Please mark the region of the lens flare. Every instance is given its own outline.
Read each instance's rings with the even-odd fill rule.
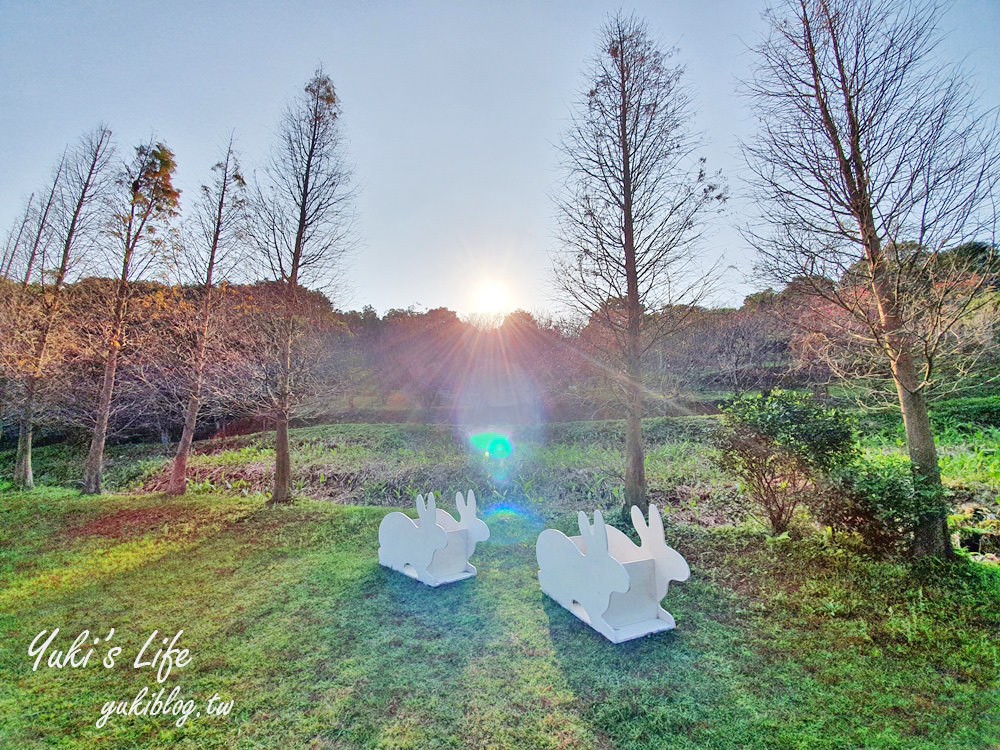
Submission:
[[[473,432],[468,438],[472,450],[481,457],[485,468],[494,483],[499,486],[505,486],[510,482],[512,463],[511,458],[514,451],[513,441],[506,435],[493,431]]]
[[[485,457],[500,460],[511,457],[514,449],[513,444],[509,437],[500,433],[487,431],[470,435],[469,442],[474,449]]]

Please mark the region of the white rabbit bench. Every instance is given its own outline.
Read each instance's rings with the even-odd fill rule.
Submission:
[[[536,545],[539,583],[543,592],[612,642],[618,643],[676,627],[674,618],[660,606],[671,580],[680,581],[689,579],[690,571],[684,557],[666,545],[660,513],[655,506],[650,506],[649,524],[634,505],[630,516],[642,542],[638,547],[617,528],[606,526],[600,511],[595,511],[593,526],[581,510],[578,517],[580,536],[568,537],[558,530],[547,529],[539,535]]]
[[[401,512],[393,512],[384,517],[379,528],[379,563],[433,587],[454,582],[475,576],[478,570],[468,562],[478,542],[489,539],[489,528],[477,515],[476,498],[470,489],[467,501],[460,492],[456,494],[456,504],[461,520],[457,520],[444,510],[436,508],[433,493],[428,494],[426,505],[423,496],[418,495],[416,501],[418,516],[416,522]]]

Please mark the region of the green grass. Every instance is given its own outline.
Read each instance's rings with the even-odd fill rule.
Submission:
[[[926,570],[866,561],[819,538],[797,543],[742,531],[668,525],[668,536],[692,564],[692,580],[674,585],[665,603],[678,620],[678,630],[615,647],[540,594],[535,577],[534,539],[544,523],[530,504],[485,508],[493,538],[477,550],[478,578],[432,590],[376,564],[377,528],[385,509],[347,507],[305,500],[288,508],[266,509],[260,496],[205,494],[173,501],[157,495],[88,498],[60,490],[0,494],[0,748],[720,748],[988,748],[1000,744],[1000,569],[969,564]],[[201,704],[214,693],[235,703],[230,717],[194,717],[181,729],[164,717],[112,717],[102,730],[94,726],[104,701],[129,700],[156,681],[148,669],[133,669],[130,661],[153,629],[170,636],[180,629],[193,660],[163,683]],[[113,625],[122,654],[116,666],[32,670],[27,648],[38,631],[59,627],[62,647],[84,628],[103,636]],[[556,524],[569,529],[573,518],[564,512]]]
[[[123,490],[134,486],[161,470],[170,453],[169,448],[156,444],[108,445],[105,455],[102,485],[105,490]],[[33,473],[36,486],[59,486],[78,489],[82,486],[84,461],[89,447],[82,443],[60,443],[33,448]],[[0,450],[0,481],[9,480],[13,472],[16,451],[13,446],[6,450]]]
[[[1000,504],[1000,427],[985,427],[972,430],[951,428],[940,429],[935,435],[943,481],[959,498],[970,499],[989,505]],[[863,449],[870,453],[884,453],[907,454],[903,437],[872,434],[865,437],[862,442]]]
[[[983,429],[1000,428],[1000,396],[958,398],[932,402],[930,406],[930,418],[935,434],[939,437],[947,433],[960,433],[973,434]],[[857,421],[862,433],[866,435],[880,435],[885,438],[902,440],[904,435],[902,421],[898,408],[888,408],[880,411],[859,413]]]
[[[501,460],[478,452],[460,431],[440,425],[343,424],[294,429],[291,434],[295,494],[301,497],[362,505],[409,505],[414,494],[432,491],[449,496],[474,487],[481,499],[496,502],[516,501],[529,504],[546,519],[577,509],[616,509],[621,505],[624,469],[622,421],[567,423],[511,431],[514,454]],[[745,522],[749,512],[734,481],[721,473],[711,460],[710,436],[718,421],[714,416],[652,418],[643,422],[647,453],[646,468],[651,498],[681,521],[710,525]],[[269,491],[272,482],[273,432],[197,443],[189,465],[189,492],[209,496],[222,491],[247,496]],[[992,507],[1000,500],[1000,428],[969,423],[956,426],[953,420],[936,431],[943,476],[956,504],[970,500]],[[163,490],[171,448],[158,445],[128,445],[109,448],[104,485],[114,491]],[[35,450],[36,481],[41,484],[78,488],[86,446],[53,445]],[[906,454],[898,419],[878,416],[880,428],[863,431],[863,447],[867,452]],[[980,422],[989,420],[994,399],[955,400],[947,418],[964,411]],[[13,451],[0,452],[0,482],[13,468]]]
[[[273,461],[270,434],[201,442],[191,460],[192,492],[178,501],[153,493],[82,498],[75,491],[82,448],[52,445],[36,450],[36,478],[61,486],[19,494],[0,486],[0,748],[372,748],[841,748],[984,748],[1000,746],[1000,567],[967,563],[924,569],[866,559],[822,535],[770,540],[742,525],[747,510],[735,487],[710,461],[711,416],[648,420],[647,472],[652,497],[668,514],[668,537],[692,564],[693,580],[673,586],[666,603],[679,622],[675,632],[619,646],[609,644],[539,593],[533,542],[545,525],[571,530],[576,509],[617,508],[621,501],[621,422],[576,423],[511,433],[515,452],[500,460],[476,451],[450,428],[418,425],[334,425],[292,431],[297,505],[269,510],[263,503]],[[435,591],[376,565],[377,527],[385,509],[342,504],[409,505],[417,492],[451,493],[476,488],[493,536],[476,555],[478,578]],[[201,704],[214,693],[235,702],[231,717],[194,717],[181,729],[168,718],[112,717],[102,730],[94,726],[105,700],[129,700],[156,680],[130,663],[148,633],[180,631],[194,659],[165,683]],[[952,424],[938,430],[942,469],[949,487],[989,499],[1000,495],[1000,429]],[[124,655],[116,667],[32,671],[27,646],[39,631],[59,626],[63,649],[84,628],[103,635],[113,626]],[[170,452],[159,446],[112,447],[105,485],[117,488],[153,487]],[[898,434],[885,430],[866,435],[865,451],[903,452]]]
[[[449,495],[475,487],[482,497],[535,501],[542,512],[557,512],[578,507],[619,507],[624,469],[621,421],[556,424],[545,428],[525,428],[509,431],[515,450],[509,458],[488,457],[475,449],[465,435],[449,427],[426,425],[332,425],[292,430],[290,443],[295,474],[293,490],[300,496],[351,504],[388,505],[409,504],[415,494],[433,491]],[[686,498],[706,496],[709,486],[732,487],[706,460],[703,440],[716,422],[712,417],[654,418],[645,422],[651,488],[659,498],[679,491]],[[272,480],[273,432],[197,443],[189,464],[189,492],[198,493],[232,492],[247,496],[268,491]],[[172,448],[157,445],[129,446],[109,448],[103,485],[113,491],[165,489],[165,468]],[[57,445],[38,448],[33,452],[37,484],[79,488],[86,446]],[[0,453],[0,479],[9,478],[14,456],[12,450]]]
[[[290,433],[296,495],[346,504],[387,505],[409,504],[414,494],[433,491],[449,495],[474,487],[484,500],[529,502],[546,517],[580,508],[614,509],[621,504],[624,469],[622,422],[616,421],[566,423],[511,431],[514,453],[504,460],[485,456],[475,450],[460,431],[440,425],[341,424],[295,429]],[[648,485],[654,501],[677,512],[678,518],[712,525],[746,519],[746,509],[735,483],[712,465],[709,439],[718,418],[698,416],[645,419]],[[992,420],[994,399],[966,399],[944,402],[936,435],[944,480],[958,503],[969,499],[992,507],[1000,498],[1000,427],[981,424]],[[268,491],[272,482],[273,432],[197,443],[189,465],[190,491],[197,494],[228,492],[247,496]],[[113,491],[163,490],[171,447],[156,445],[129,445],[109,447],[104,486]],[[34,465],[37,484],[78,488],[85,446],[57,445],[36,448]],[[867,452],[906,454],[898,414],[862,418],[862,446]],[[0,481],[8,477],[13,465],[13,450],[0,451]],[[972,421],[957,424],[954,417],[963,413]]]

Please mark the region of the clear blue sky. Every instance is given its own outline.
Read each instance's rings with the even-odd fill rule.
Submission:
[[[653,36],[665,46],[679,46],[710,168],[724,169],[736,198],[703,243],[705,256],[731,265],[715,301],[737,305],[750,288],[742,277],[751,265],[750,253],[732,227],[740,220],[738,138],[753,128],[734,87],[752,61],[745,47],[757,40],[764,0],[660,0],[622,5],[592,0],[535,1],[443,1],[191,2],[0,0],[0,230],[7,231],[28,193],[43,182],[64,146],[101,121],[110,124],[122,149],[154,136],[173,148],[179,161],[178,183],[190,201],[232,129],[248,173],[264,161],[281,110],[322,62],[343,100],[345,130],[358,187],[358,250],[348,263],[348,289],[335,303],[342,307],[446,306],[465,314],[476,310],[475,286],[491,277],[510,289],[510,305],[536,310],[553,309],[547,290],[549,253],[556,243],[551,196],[558,179],[556,148],[604,19],[620,7],[645,19]],[[1000,0],[954,0],[943,18],[945,58],[965,62],[986,107],[1000,106],[1000,58],[995,37],[1000,26]]]

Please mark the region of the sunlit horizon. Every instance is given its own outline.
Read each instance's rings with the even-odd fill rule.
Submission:
[[[506,283],[496,278],[483,278],[473,286],[469,304],[469,313],[474,316],[497,316],[501,317],[513,311],[517,307]]]

